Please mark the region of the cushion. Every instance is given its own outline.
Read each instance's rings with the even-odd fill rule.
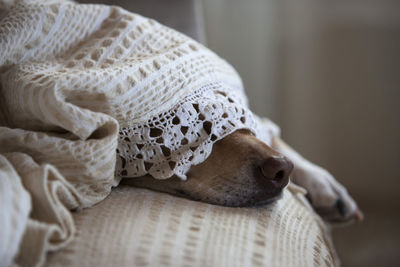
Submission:
[[[325,224],[312,210],[307,203],[301,190],[291,184],[285,192],[282,199],[271,205],[251,208],[236,208],[217,206],[193,201],[143,189],[126,186],[121,186],[113,190],[109,197],[94,207],[73,214],[77,230],[74,240],[65,248],[55,253],[50,253],[46,266],[189,266],[337,266],[339,263]]]

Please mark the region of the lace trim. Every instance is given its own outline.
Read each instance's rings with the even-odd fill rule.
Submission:
[[[203,162],[210,154],[214,143],[236,130],[246,128],[254,132],[255,122],[253,115],[247,107],[246,99],[241,88],[234,88],[221,82],[216,82],[204,86],[182,100],[171,109],[150,119],[146,123],[134,125],[120,129],[116,175],[120,177],[137,177],[149,174],[158,179],[165,179],[175,175],[186,180],[186,173],[191,166]]]

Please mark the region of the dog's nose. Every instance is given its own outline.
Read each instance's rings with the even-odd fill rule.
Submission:
[[[261,167],[261,171],[264,177],[270,181],[271,181],[275,188],[282,188],[287,185],[289,180],[289,176],[292,170],[294,165],[293,164],[288,158],[284,157],[271,157],[264,161]]]

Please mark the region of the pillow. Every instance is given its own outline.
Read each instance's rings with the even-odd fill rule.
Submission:
[[[124,186],[114,189],[108,198],[90,209],[86,209],[73,215],[77,230],[76,238],[65,248],[48,256],[47,266],[147,266],[295,266],[338,266],[339,262],[324,223],[312,210],[306,201],[302,190],[291,184],[285,192],[282,199],[271,205],[251,208],[236,208],[217,206],[193,201],[143,189]]]

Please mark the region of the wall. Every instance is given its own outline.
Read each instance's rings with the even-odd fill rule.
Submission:
[[[281,125],[285,139],[308,158],[326,167],[359,198],[397,198],[400,177],[397,171],[400,155],[400,107],[397,103],[400,98],[400,12],[398,1],[378,0],[327,1],[315,0],[251,0],[247,1],[231,0],[203,0],[208,45],[233,64],[242,76],[253,110],[258,114],[271,117]]]
[[[400,98],[400,3],[395,1],[326,1],[286,1],[283,16],[285,20],[285,30],[283,36],[283,42],[287,43],[282,71],[282,103],[283,107],[282,126],[285,130],[285,135],[291,143],[309,157],[332,170],[340,180],[350,188],[352,192],[360,197],[369,199],[378,198],[398,199],[399,177],[397,168],[400,158],[400,106],[397,102]]]
[[[276,53],[279,39],[277,38],[278,30],[278,0],[251,0],[247,1],[235,0],[203,0],[203,8],[207,45],[221,56],[226,59],[237,69],[243,80],[250,103],[254,112],[260,115],[267,116],[279,122],[280,110],[277,106],[279,95],[279,90],[277,90],[278,74],[277,70],[279,65],[279,55]]]

